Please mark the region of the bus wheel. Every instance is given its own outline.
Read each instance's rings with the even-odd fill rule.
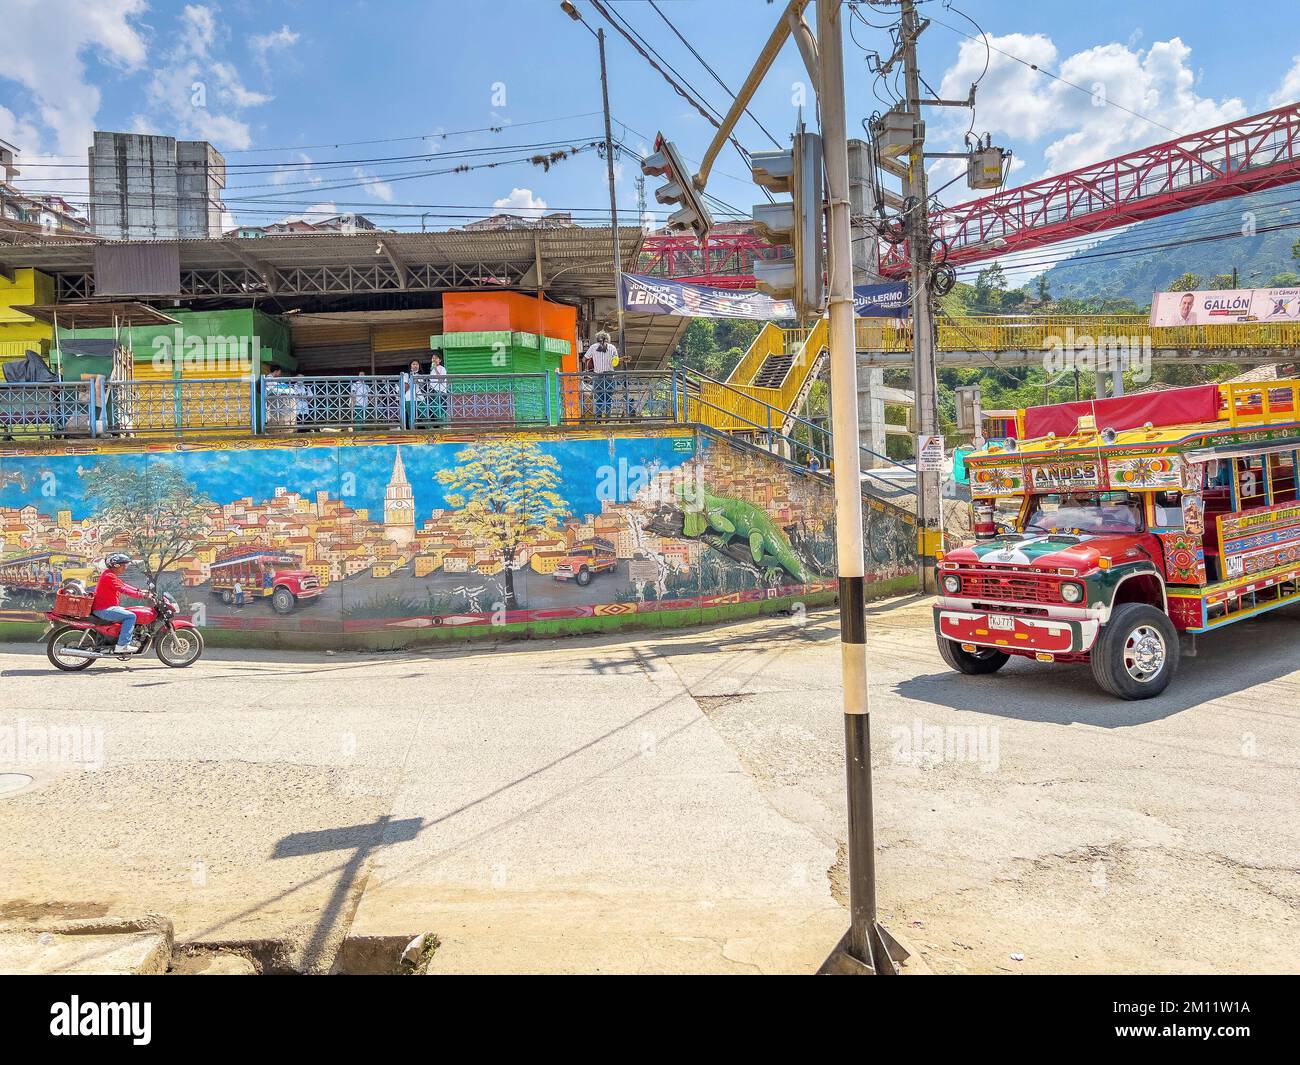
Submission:
[[[1167,615],[1153,606],[1137,603],[1125,603],[1117,607],[1099,635],[1091,653],[1091,664],[1094,677],[1099,686],[1112,695],[1127,700],[1145,699],[1159,694],[1168,686],[1177,669],[1179,650],[1178,634]]]
[[[288,614],[292,612],[296,603],[296,596],[287,588],[282,586],[276,588],[273,593],[271,602],[275,612],[281,614]]]
[[[590,569],[586,566],[582,566],[575,577],[576,582],[579,586],[584,587],[588,586],[591,582],[592,576]]]
[[[226,605],[232,605],[234,597],[232,591],[228,590],[222,590],[220,594],[221,602]]]
[[[999,670],[1011,658],[1007,653],[988,648],[980,648],[973,652],[966,651],[960,644],[941,636],[937,642],[941,656],[949,667],[964,674],[973,675],[990,674]]]

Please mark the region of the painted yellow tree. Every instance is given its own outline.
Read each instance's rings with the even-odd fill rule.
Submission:
[[[568,505],[558,492],[561,485],[560,465],[555,456],[545,453],[537,443],[518,441],[488,441],[466,447],[455,454],[457,466],[436,473],[450,510],[449,520],[457,529],[473,537],[476,542],[489,545],[500,554],[504,564],[505,597],[507,610],[515,606],[514,567],[520,548],[531,538],[555,526],[568,512]]]

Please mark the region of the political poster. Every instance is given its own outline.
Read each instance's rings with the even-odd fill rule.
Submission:
[[[736,318],[769,321],[791,320],[796,317],[792,301],[777,300],[754,289],[730,289],[626,273],[621,276],[621,293],[624,311],[664,315],[710,318]],[[857,286],[854,290],[855,315],[862,317],[906,317],[910,315],[908,285],[903,282]]]
[[[888,317],[893,318],[910,317],[909,298],[909,286],[905,283],[881,283],[883,284],[860,285],[854,287],[854,301],[855,315],[859,317]]]
[[[1258,322],[1300,322],[1300,288],[1279,288],[1168,292],[1154,293],[1149,324],[1154,327],[1201,326]]]
[[[624,311],[690,317],[754,319],[767,321],[793,319],[795,315],[792,301],[780,301],[755,290],[720,288],[626,273],[621,275],[623,307]]]

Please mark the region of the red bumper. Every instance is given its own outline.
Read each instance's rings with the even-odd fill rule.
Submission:
[[[934,607],[934,621],[937,636],[961,643],[1013,652],[1060,654],[1079,654],[1089,650],[1096,638],[1099,623],[1093,619],[1079,620],[1005,614],[982,611]]]

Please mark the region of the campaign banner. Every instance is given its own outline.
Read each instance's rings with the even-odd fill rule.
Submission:
[[[909,286],[905,283],[884,283],[854,286],[854,314],[859,317],[889,317],[893,318],[910,317],[909,298]]]
[[[1193,326],[1258,322],[1300,322],[1300,288],[1278,288],[1274,289],[1244,289],[1154,293],[1149,324],[1154,327]]]
[[[654,314],[712,318],[737,318],[770,321],[795,319],[792,301],[775,299],[752,289],[729,289],[625,273],[620,276],[623,310]],[[903,282],[856,286],[854,290],[855,315],[862,317],[906,317],[910,315],[908,285]]]
[[[792,301],[780,301],[756,290],[726,289],[625,273],[621,275],[623,310],[633,312],[691,317],[752,319],[757,320],[787,320],[795,317]]]

